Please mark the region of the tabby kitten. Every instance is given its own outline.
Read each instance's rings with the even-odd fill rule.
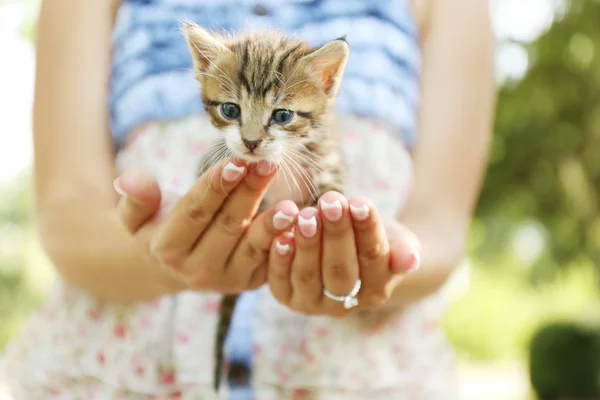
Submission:
[[[265,197],[261,209],[267,208],[279,200],[292,197],[300,207],[316,204],[320,194],[332,190],[343,192],[345,168],[338,136],[334,124],[332,104],[338,92],[350,49],[344,38],[333,40],[319,47],[313,47],[302,41],[294,40],[276,32],[250,32],[235,38],[216,35],[188,21],[182,26],[193,60],[194,71],[201,87],[202,102],[212,124],[222,132],[223,138],[203,161],[199,175],[220,159],[231,156],[250,162],[265,160],[279,164],[284,180],[289,184],[289,190],[273,183]],[[222,371],[224,344],[238,295],[226,295],[222,298],[216,337],[214,386],[218,389]],[[301,185],[310,193],[302,192]]]

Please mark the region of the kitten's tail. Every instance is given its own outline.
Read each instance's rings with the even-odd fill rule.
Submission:
[[[223,370],[224,352],[225,341],[227,337],[232,319],[234,310],[239,297],[238,293],[233,295],[224,295],[221,301],[219,312],[219,316],[216,333],[215,354],[214,389],[218,392]]]

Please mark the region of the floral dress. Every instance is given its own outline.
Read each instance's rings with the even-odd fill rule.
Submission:
[[[219,295],[194,292],[185,292],[134,305],[115,305],[102,302],[59,280],[50,297],[24,326],[22,332],[7,348],[0,363],[0,381],[9,386],[13,400],[80,399],[98,400],[161,399],[217,399],[211,385],[213,366],[213,340],[219,303]],[[401,310],[387,314],[360,312],[343,319],[303,316],[280,305],[265,286],[257,291],[251,326],[253,399],[260,400],[313,399],[373,399],[441,400],[454,399],[454,358],[440,325],[445,303],[441,292]],[[385,125],[370,119],[342,117],[341,126],[345,156],[351,170],[347,194],[367,193],[384,217],[392,218],[403,204],[412,182],[412,163],[404,145]],[[192,116],[175,122],[151,123],[137,130],[117,157],[119,168],[143,168],[155,174],[162,189],[184,193],[192,184],[198,159],[219,135],[204,116]],[[220,399],[236,398],[223,388]]]
[[[251,391],[225,386],[218,397],[212,389],[214,336],[220,296],[192,291],[126,306],[106,303],[58,280],[50,295],[0,357],[0,384],[7,385],[11,400],[241,399],[272,400],[312,399],[454,400],[454,356],[439,323],[445,307],[443,291],[389,314],[358,312],[341,320],[296,314],[275,301],[267,286],[243,295],[235,313],[228,345],[228,360],[250,360]],[[410,150],[416,142],[420,60],[418,27],[406,0],[121,0],[113,35],[113,56],[109,98],[111,132],[117,151],[117,168],[141,167],[154,174],[163,190],[184,193],[194,182],[198,161],[219,135],[203,113],[198,87],[192,72],[189,51],[177,23],[185,18],[210,29],[280,28],[315,45],[346,35],[351,50],[336,106],[340,114],[340,131],[349,173],[346,195],[368,195],[385,218],[393,218],[405,203],[413,178]]]

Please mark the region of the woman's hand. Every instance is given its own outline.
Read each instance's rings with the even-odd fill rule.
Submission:
[[[248,166],[240,162],[234,163],[226,160],[214,166],[201,176],[187,193],[179,199],[167,199],[161,192],[154,178],[130,170],[115,180],[115,189],[123,195],[118,206],[119,216],[129,232],[136,238],[144,252],[166,272],[165,278],[174,280],[179,290],[190,289],[207,290],[225,293],[236,293],[260,287],[266,280],[266,262],[270,246],[274,238],[283,231],[290,228],[298,211],[297,205],[290,201],[284,201],[254,219],[255,215],[275,171],[275,167],[265,162]]]
[[[340,193],[328,192],[319,200],[319,209],[307,208],[300,211],[293,235],[290,231],[280,235],[272,242],[269,263],[268,280],[271,292],[278,301],[296,311],[311,315],[343,316],[357,309],[375,308],[385,303],[406,272],[417,269],[419,265],[419,246],[415,237],[398,223],[394,221],[385,226],[375,207],[368,199],[361,197],[346,200]],[[345,309],[343,302],[332,300],[324,294],[323,288],[336,296],[346,296],[351,293],[359,277],[363,283],[356,297],[358,301],[356,308]]]

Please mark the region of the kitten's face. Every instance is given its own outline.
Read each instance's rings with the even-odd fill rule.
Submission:
[[[202,100],[214,126],[223,132],[228,147],[236,156],[250,162],[266,159],[273,162],[279,162],[286,152],[299,151],[299,146],[314,137],[339,89],[349,50],[346,42],[342,40],[332,41],[319,48],[313,48],[304,43],[290,40],[273,33],[254,34],[236,39],[227,39],[214,36],[196,25],[187,22],[185,26],[185,33],[193,58],[195,71],[202,88]]]

